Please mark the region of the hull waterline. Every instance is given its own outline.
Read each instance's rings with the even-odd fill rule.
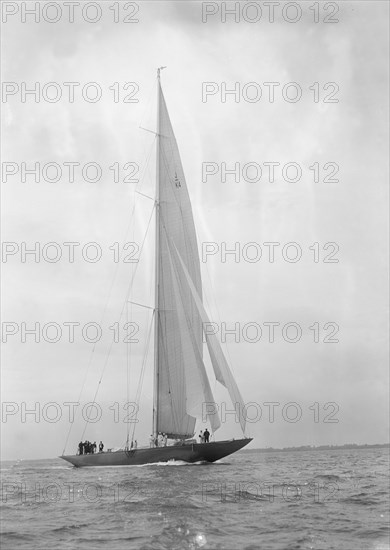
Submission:
[[[76,467],[87,467],[98,466],[105,467],[110,466],[141,465],[162,462],[167,462],[172,460],[183,461],[191,463],[200,461],[213,462],[236,452],[251,442],[251,438],[217,442],[188,444],[163,447],[128,450],[122,450],[114,452],[104,452],[93,454],[60,456],[60,458],[70,463]]]

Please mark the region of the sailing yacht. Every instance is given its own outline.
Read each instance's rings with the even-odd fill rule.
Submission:
[[[203,304],[199,254],[191,205],[178,148],[160,83],[160,67],[157,71],[157,131],[155,222],[155,276],[153,437],[156,442],[159,434],[164,433],[169,439],[170,445],[150,448],[127,448],[113,452],[76,455],[64,455],[60,457],[77,467],[102,466],[137,465],[178,460],[192,463],[200,461],[213,462],[234,453],[248,444],[253,439],[245,437],[246,411],[242,397],[229,367],[216,335],[204,334],[215,377],[227,390],[238,415],[244,437],[240,439],[199,443],[194,439],[196,419],[206,419],[214,434],[221,424],[203,359],[203,325],[210,322]]]

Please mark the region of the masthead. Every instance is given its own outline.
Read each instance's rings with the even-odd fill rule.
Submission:
[[[162,67],[157,68],[157,78],[160,79],[160,71],[166,68],[166,66],[162,66]]]

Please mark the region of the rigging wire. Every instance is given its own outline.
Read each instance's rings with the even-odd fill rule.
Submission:
[[[118,260],[111,282],[101,317],[100,322],[100,327],[103,323],[112,294],[113,288],[117,278],[119,267],[121,262]],[[93,344],[81,388],[78,397],[77,402],[79,404],[83,393],[90,370],[95,354],[98,341]],[[141,173],[139,181],[135,189],[140,188],[145,178],[151,156],[154,149],[154,141],[149,148],[149,153],[146,160],[143,172]],[[124,234],[123,242],[126,242],[126,238],[134,220],[134,216],[136,201],[134,200],[128,225]],[[74,422],[72,422],[67,433],[63,450],[63,456],[65,453],[66,449],[72,430]],[[154,209],[153,207],[151,214],[140,251],[141,254],[143,246],[150,224]],[[120,255],[122,259],[126,251],[123,249]],[[132,277],[131,285],[132,283],[135,277]],[[85,429],[83,433],[84,436]]]
[[[136,407],[136,411],[138,413],[141,394],[146,368],[147,360],[149,349],[150,341],[152,330],[155,313],[155,311],[153,311],[146,341],[145,348],[143,355],[143,360],[140,373],[137,389],[135,400]],[[136,426],[136,422],[134,422],[133,428],[131,436],[131,440],[133,443],[135,431]]]
[[[92,403],[95,403],[102,379],[107,366],[114,342],[114,339],[112,339],[104,364],[97,387],[95,393]],[[126,294],[125,300],[120,313],[119,320],[122,318],[129,296],[132,289],[133,284],[139,263],[138,262],[135,266],[134,272],[129,284],[128,290]],[[146,239],[155,208],[155,204],[153,208],[152,208],[147,227],[140,249],[140,256],[143,250]],[[89,419],[87,417],[81,439],[83,439],[86,430],[89,423]]]
[[[131,342],[129,342],[127,335],[125,336],[126,340],[126,401],[127,405],[129,402],[130,380],[130,351],[129,347],[131,346]],[[129,326],[129,301],[126,304],[126,330]],[[127,422],[126,439],[126,449],[129,445],[129,427]]]

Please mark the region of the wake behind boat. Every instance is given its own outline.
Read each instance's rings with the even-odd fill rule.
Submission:
[[[216,336],[204,330],[205,325],[211,324],[203,303],[199,254],[191,205],[179,152],[160,83],[160,68],[157,74],[156,184],[156,195],[154,203],[155,219],[155,302],[153,310],[154,334],[154,379],[152,448],[134,448],[129,445],[129,435],[125,449],[117,451],[69,455],[62,454],[61,458],[78,467],[91,466],[111,466],[144,464],[176,460],[191,462],[205,461],[214,462],[239,450],[250,442],[250,438],[225,441],[199,442],[193,439],[197,419],[210,426],[213,434],[220,428],[221,423],[203,357],[203,334],[207,345],[209,356],[216,380],[226,388],[239,418],[241,428],[245,437],[246,411],[243,399]],[[165,445],[159,444],[162,433],[165,438]]]

